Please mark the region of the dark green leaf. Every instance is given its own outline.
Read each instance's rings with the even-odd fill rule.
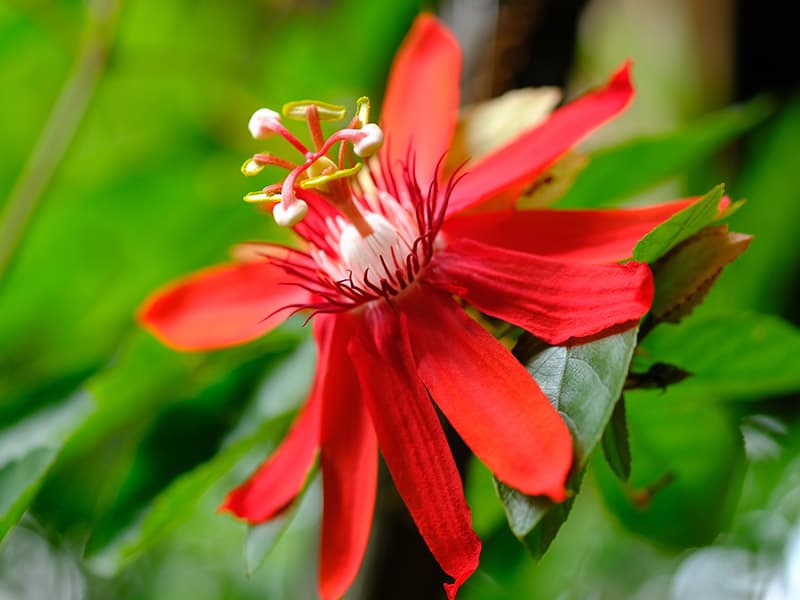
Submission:
[[[92,410],[94,404],[90,395],[80,391],[59,405],[43,409],[19,423],[0,432],[0,541],[19,519],[35,496],[43,480],[67,439]]]
[[[575,454],[574,472],[580,473],[601,438],[622,390],[636,342],[637,328],[581,345],[537,348],[530,346],[530,337],[521,337],[520,348],[531,348],[533,354],[517,349],[517,355],[570,427],[574,442]],[[528,536],[547,513],[556,505],[544,497],[529,497],[497,481],[498,494],[504,505],[511,530],[520,538]]]
[[[498,480],[494,479],[497,494],[505,510],[510,529],[515,536],[522,539],[532,531],[548,511],[557,505],[545,497],[525,495],[514,489],[507,486]]]
[[[536,560],[542,558],[555,538],[562,525],[568,517],[575,500],[575,496],[573,495],[562,503],[555,505],[551,509],[546,511],[541,519],[529,534],[525,538],[524,543],[529,551]],[[573,490],[577,493],[577,484]]]
[[[677,213],[669,219],[655,228],[637,243],[633,252],[633,259],[642,262],[654,262],[680,243],[717,219],[719,203],[724,193],[724,185],[718,185],[698,201]]]
[[[757,99],[743,106],[734,106],[702,118],[675,131],[652,137],[636,139],[615,147],[598,151],[592,155],[589,165],[581,172],[572,188],[559,202],[559,207],[599,207],[616,205],[636,193],[642,191],[686,170],[712,155],[730,141],[762,121],[771,111],[770,105],[762,99]]]
[[[615,405],[611,418],[604,432],[602,439],[602,445],[605,458],[615,475],[624,481],[630,477],[631,463],[631,457],[624,396],[622,396]]]
[[[526,361],[526,367],[559,412],[565,417],[573,435],[575,446],[575,461],[578,466],[584,466],[600,439],[622,389],[636,342],[637,328],[632,328],[624,332],[580,345],[548,347]]]

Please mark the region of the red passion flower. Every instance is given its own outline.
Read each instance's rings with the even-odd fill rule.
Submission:
[[[249,126],[256,139],[278,134],[297,150],[297,161],[256,153],[242,168],[250,176],[269,164],[287,169],[286,180],[245,197],[252,202],[275,202],[272,213],[279,224],[292,227],[302,242],[296,249],[262,242],[241,245],[235,262],[198,272],[154,294],[139,311],[140,322],[168,345],[183,350],[204,350],[242,343],[268,332],[294,312],[303,311],[312,316],[319,360],[311,395],[280,447],[247,481],[230,493],[222,508],[251,523],[264,522],[281,513],[296,498],[319,453],[324,493],[318,592],[324,600],[340,599],[355,577],[367,545],[376,493],[379,447],[397,488],[429,549],[453,582],[445,585],[449,599],[477,567],[482,544],[474,532],[458,472],[433,402],[473,451],[504,483],[525,493],[562,501],[573,452],[570,431],[530,375],[506,348],[464,311],[465,305],[525,329],[550,344],[560,344],[636,323],[650,308],[654,287],[648,265],[626,261],[640,237],[689,203],[684,201],[630,210],[590,211],[517,210],[514,203],[518,196],[582,138],[625,108],[633,93],[626,64],[603,86],[559,109],[496,149],[456,170],[444,166],[458,118],[461,52],[452,34],[431,16],[419,16],[394,60],[379,125],[369,121],[369,102],[362,98],[349,125],[325,139],[319,121],[344,118],[344,108],[320,102],[291,102],[282,115],[307,121],[313,146],[307,147],[283,126],[280,114],[263,108],[254,114]]]

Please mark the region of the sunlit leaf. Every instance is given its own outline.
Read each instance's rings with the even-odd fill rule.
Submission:
[[[516,204],[518,209],[531,209],[549,207],[557,200],[571,187],[575,179],[588,162],[587,156],[573,149],[563,156],[549,168],[529,187],[525,189]]]
[[[724,186],[718,185],[698,201],[677,213],[664,222],[653,229],[638,242],[633,251],[633,258],[638,261],[651,263],[664,255],[673,248],[712,222],[717,218],[719,204],[724,192]]]
[[[477,160],[514,139],[522,130],[534,127],[542,123],[562,99],[561,89],[554,87],[529,88],[510,90],[498,97],[466,106],[460,111],[450,149],[446,158],[445,169],[450,173],[463,162],[470,159]]]

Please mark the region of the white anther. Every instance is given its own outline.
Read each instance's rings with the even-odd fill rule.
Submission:
[[[384,137],[382,130],[376,123],[367,123],[361,130],[365,135],[359,141],[354,143],[354,152],[360,157],[364,158],[372,156],[379,150],[383,143]]]
[[[300,222],[305,216],[308,210],[308,206],[306,202],[296,198],[287,208],[282,201],[278,203],[273,207],[273,217],[278,225],[284,227],[290,227]]]
[[[251,134],[255,139],[265,139],[275,134],[275,127],[280,124],[281,119],[280,114],[272,110],[265,108],[261,108],[256,111],[250,119],[248,127]]]

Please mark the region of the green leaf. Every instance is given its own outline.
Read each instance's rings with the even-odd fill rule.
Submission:
[[[637,371],[647,361],[667,362],[692,372],[692,376],[675,385],[674,389],[690,390],[720,397],[760,399],[767,395],[781,394],[800,390],[800,331],[776,317],[745,312],[720,311],[712,314],[696,314],[677,325],[661,324],[641,343],[641,353],[637,354],[636,365]]]
[[[525,538],[525,545],[533,557],[537,560],[543,557],[558,533],[561,527],[568,517],[575,500],[575,494],[562,503],[556,505],[546,511],[537,525]],[[573,488],[576,494],[579,485],[579,481]]]
[[[43,480],[68,438],[93,409],[94,402],[87,392],[78,392],[59,405],[45,408],[21,422],[0,432],[0,540],[6,535],[11,527],[16,524],[35,496]]]
[[[230,442],[210,460],[176,478],[154,499],[146,513],[112,541],[98,548],[93,548],[91,539],[87,551],[89,563],[96,572],[109,574],[115,573],[130,560],[159,540],[169,530],[187,516],[203,495],[216,483],[247,458],[254,465],[262,461],[287,428],[289,417],[307,395],[315,363],[315,348],[312,342],[306,341],[265,376],[248,409],[243,413],[239,423],[229,435]],[[256,547],[266,544],[262,536],[256,539]]]
[[[627,198],[657,184],[694,166],[711,156],[726,144],[762,121],[771,113],[770,103],[761,98],[741,106],[733,106],[702,118],[674,131],[661,135],[636,139],[614,147],[598,151],[592,155],[589,165],[581,172],[572,188],[559,202],[559,207],[600,207],[617,205]]]
[[[258,525],[249,527],[244,550],[247,576],[252,576],[262,565],[277,542],[286,530],[293,519],[297,504],[293,504],[287,511],[273,518],[269,521]]]
[[[497,494],[504,508],[510,529],[514,535],[524,541],[525,536],[531,533],[542,519],[556,504],[542,496],[528,496],[504,484],[495,478],[494,481]]]
[[[526,367],[555,407],[565,417],[573,435],[575,446],[575,461],[578,466],[584,466],[600,439],[623,387],[637,337],[637,327],[584,344],[569,346],[552,346],[538,353],[525,362]]]
[[[757,240],[740,259],[730,266],[706,304],[711,301],[720,309],[733,307],[775,314],[797,314],[797,274],[800,267],[800,253],[796,252],[798,224],[800,220],[800,203],[796,192],[800,189],[800,171],[797,167],[798,145],[800,138],[800,95],[795,94],[769,124],[753,135],[746,147],[740,174],[730,186],[741,197],[748,198],[748,203],[730,219],[731,229],[752,233]]]
[[[573,437],[575,453],[574,473],[580,473],[600,440],[612,414],[614,406],[622,391],[637,338],[637,328],[584,344],[572,346],[552,346],[536,349],[530,346],[532,338],[525,336],[521,339],[515,352],[569,426]],[[557,505],[545,498],[527,496],[501,483],[497,482],[497,491],[505,509],[510,528],[517,537],[526,539],[533,532],[534,536],[530,541],[538,546],[542,534],[534,531],[545,515]]]
[[[631,453],[634,458],[629,482],[622,482],[598,456],[591,465],[606,503],[627,528],[656,542],[679,548],[710,543],[729,520],[741,485],[745,461],[742,436],[736,421],[721,405],[713,403],[706,394],[688,394],[672,388],[665,393],[657,390],[637,391],[626,394]]]
[[[282,512],[268,521],[248,528],[247,536],[244,548],[244,557],[248,576],[252,576],[264,563],[276,545],[293,521],[300,508],[302,503],[307,497],[306,493],[313,482],[318,471],[318,467],[314,466],[308,474],[302,488],[293,502]]]
[[[677,213],[651,231],[638,242],[633,251],[633,258],[638,261],[652,263],[680,243],[717,219],[719,203],[724,193],[724,185],[718,185],[698,201]]]
[[[269,447],[275,444],[288,425],[288,414],[264,424],[254,433],[233,442],[209,461],[173,481],[154,501],[151,507],[141,519],[116,539],[100,550],[88,553],[86,559],[90,568],[97,573],[106,576],[114,575],[128,562],[156,542],[173,527],[190,514],[202,495],[234,468],[238,462],[257,450],[260,457],[265,454]]]
[[[602,445],[605,457],[608,464],[617,477],[624,481],[630,477],[631,465],[631,456],[624,396],[616,403],[610,420],[604,432],[602,439]]]

